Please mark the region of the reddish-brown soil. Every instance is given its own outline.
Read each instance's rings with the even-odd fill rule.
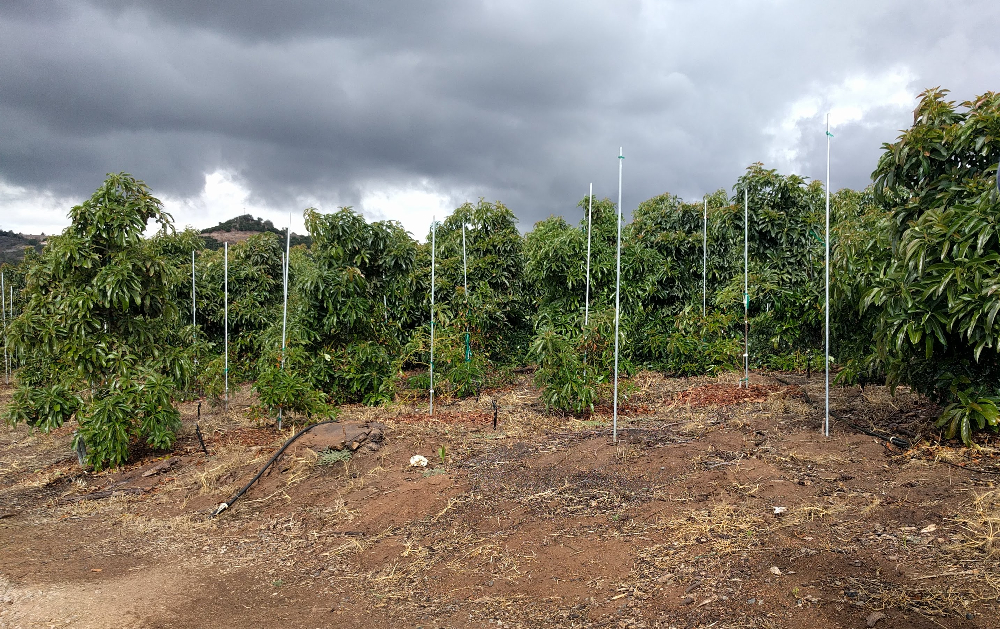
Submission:
[[[736,394],[737,374],[710,379],[669,379],[642,373],[622,388],[631,395],[619,415],[618,443],[611,440],[609,408],[582,419],[545,414],[528,376],[512,389],[462,401],[440,400],[433,418],[413,404],[342,408],[342,421],[385,423],[385,439],[380,449],[361,448],[350,460],[322,465],[320,435],[293,445],[245,496],[215,519],[211,513],[249,479],[295,429],[253,424],[246,411],[249,398],[201,417],[209,455],[203,455],[194,433],[194,405],[184,405],[185,427],[173,453],[142,453],[126,468],[96,473],[82,470],[69,450],[72,425],[43,436],[22,426],[0,428],[0,627],[634,627],[868,627],[1000,627],[996,534],[1000,529],[999,465],[991,444],[974,452],[933,442],[933,405],[905,391],[893,397],[881,388],[834,390],[835,421],[829,439],[821,435],[820,380],[753,375],[751,390]],[[914,442],[904,450],[849,427],[847,423]],[[408,465],[414,453],[429,459],[427,468]],[[498,403],[498,429],[493,431],[493,400]],[[10,398],[8,388],[0,390],[0,407]]]

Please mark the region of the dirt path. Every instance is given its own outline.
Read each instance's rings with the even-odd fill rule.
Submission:
[[[68,451],[71,426],[49,435],[0,427],[0,627],[542,627],[1000,627],[996,605],[1000,582],[989,527],[1000,525],[994,454],[920,444],[905,451],[837,423],[829,441],[818,436],[819,412],[804,400],[819,384],[788,375],[785,383],[758,376],[750,393],[731,394],[737,378],[676,380],[643,373],[633,381],[619,442],[612,443],[603,413],[584,421],[545,415],[528,381],[494,395],[500,406],[498,431],[492,431],[491,398],[442,403],[437,420],[428,421],[417,406],[343,409],[343,421],[381,421],[387,425],[384,447],[323,466],[315,449],[294,446],[244,499],[215,519],[208,517],[291,433],[253,425],[241,408],[202,417],[211,456],[200,454],[193,433],[193,408],[186,408],[186,427],[172,459],[150,453],[127,469],[84,474]],[[934,409],[916,396],[838,390],[834,408],[853,424],[888,428],[917,443]],[[415,469],[407,461],[419,452],[431,463]]]

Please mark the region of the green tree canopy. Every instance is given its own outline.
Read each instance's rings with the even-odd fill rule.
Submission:
[[[174,393],[190,375],[190,330],[180,326],[172,289],[179,280],[176,269],[143,234],[150,219],[164,230],[171,229],[171,219],[144,183],[125,173],[111,174],[90,199],[70,210],[71,225],[49,242],[27,274],[24,311],[13,323],[10,336],[25,361],[8,417],[48,431],[75,417],[79,423],[78,438],[87,445],[87,460],[97,468],[123,463],[128,457],[130,441],[141,440],[158,449],[171,447],[180,418],[172,403]]]
[[[875,199],[890,216],[885,224],[892,253],[891,261],[865,296],[864,305],[878,311],[875,341],[891,383],[905,383],[935,399],[951,403],[941,418],[949,436],[958,434],[969,443],[972,429],[997,428],[997,396],[1000,392],[1000,317],[1000,274],[996,273],[1000,259],[1000,205],[995,188],[997,157],[1000,147],[1000,95],[990,92],[959,105],[946,99],[947,90],[935,88],[922,93],[911,128],[903,132],[895,143],[887,144],[873,176]]]

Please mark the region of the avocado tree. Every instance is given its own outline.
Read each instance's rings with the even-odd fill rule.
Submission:
[[[874,334],[880,313],[876,307],[866,307],[865,300],[869,293],[883,278],[891,261],[891,214],[875,201],[873,186],[868,186],[864,191],[841,189],[831,196],[831,353],[842,368],[836,376],[836,381],[841,384],[866,384],[872,382],[886,382],[884,366],[878,357]]]
[[[466,202],[435,227],[435,252],[434,357],[435,391],[462,396],[474,394],[505,367],[522,363],[530,337],[530,305],[524,273],[524,240],[517,229],[517,217],[503,203],[480,200],[476,203]],[[431,235],[428,231],[426,243],[416,244],[416,256],[410,282],[414,290],[411,306],[416,308],[406,353],[407,364],[426,365],[430,359],[430,331],[428,315],[430,309]],[[411,384],[425,385],[422,376],[411,380]],[[466,263],[463,266],[463,231]]]
[[[617,231],[617,211],[613,201],[594,197],[592,204],[586,197],[577,204],[583,215],[576,225],[570,225],[563,217],[553,216],[538,222],[526,237],[525,275],[531,283],[535,302],[534,328],[551,326],[557,330],[580,329],[583,323],[586,280],[587,232],[588,227],[587,212],[591,213],[590,311],[598,311],[613,305],[615,282],[615,258]],[[623,270],[628,268],[625,258],[627,254],[623,252]]]
[[[863,305],[879,313],[874,335],[878,353],[891,384],[903,383],[947,405],[939,421],[949,437],[957,435],[970,444],[973,430],[986,429],[997,432],[1000,400],[1000,289],[1000,202],[996,193],[997,156],[1000,151],[1000,95],[990,92],[958,106],[947,98],[947,90],[936,88],[925,91],[914,113],[914,124],[893,143],[886,145],[873,176],[875,201],[890,215],[884,223],[892,258],[865,296]]]
[[[718,190],[700,203],[687,203],[672,194],[666,193],[640,203],[633,214],[633,222],[627,227],[635,253],[627,258],[632,262],[626,268],[628,303],[633,304],[635,327],[633,353],[635,361],[675,374],[684,375],[704,374],[735,367],[740,350],[733,324],[737,313],[719,308],[710,296],[706,313],[702,311],[703,263],[705,212],[710,222],[707,292],[714,297],[722,280],[731,280],[731,241],[723,228],[731,226],[719,217],[730,217],[730,203],[724,190]]]
[[[280,320],[264,336],[257,390],[268,405],[299,405],[307,414],[324,410],[325,403],[361,402],[371,404],[393,399],[396,376],[399,370],[406,305],[412,297],[409,281],[415,255],[415,243],[398,223],[390,221],[369,223],[349,207],[327,215],[309,207],[304,213],[306,226],[313,240],[309,249],[299,246],[291,251],[288,338],[283,361],[280,343]],[[302,399],[313,401],[302,405]]]
[[[442,317],[454,321],[459,328],[467,328],[472,332],[470,340],[476,353],[496,362],[517,363],[524,354],[530,335],[530,303],[526,294],[524,240],[517,229],[517,217],[500,201],[490,202],[481,199],[476,203],[466,203],[459,207],[438,226],[436,233],[436,308]],[[416,269],[421,276],[429,278],[429,245],[421,248]],[[467,268],[463,268],[463,225],[464,225]],[[469,293],[464,293],[467,276]]]
[[[823,186],[818,180],[810,182],[796,175],[783,175],[754,163],[739,180],[734,189],[733,210],[719,226],[726,231],[728,242],[729,283],[719,294],[718,301],[743,310],[743,212],[744,192],[749,193],[750,325],[751,361],[774,368],[784,367],[791,355],[821,347],[824,302],[823,295]]]
[[[178,312],[172,292],[177,272],[143,235],[151,219],[163,230],[171,230],[171,219],[144,183],[125,173],[111,174],[90,198],[70,210],[71,225],[50,240],[27,274],[24,309],[11,325],[11,339],[24,360],[7,420],[24,423],[48,431],[74,418],[79,422],[77,445],[86,451],[86,460],[97,469],[126,462],[131,443],[140,441],[160,450],[172,446],[180,417],[172,403],[176,390],[185,385],[191,371],[189,330],[178,324]]]
[[[284,251],[284,240],[274,233],[263,232],[230,246],[228,255],[230,386],[257,379],[260,357],[270,348],[265,342],[269,329],[281,321],[283,283],[281,262]],[[207,394],[217,399],[223,394],[225,379],[224,339],[225,335],[224,250],[199,251],[196,264],[198,334],[208,345],[198,373]],[[188,278],[186,299],[180,302],[190,308],[190,278]],[[280,346],[280,337],[275,344]]]
[[[584,213],[577,226],[572,226],[563,218],[554,216],[537,223],[526,239],[525,277],[531,282],[536,311],[533,320],[535,333],[529,357],[538,364],[535,381],[542,389],[542,398],[547,408],[580,413],[591,410],[599,399],[613,364],[615,261],[617,233],[617,210],[613,201],[585,198],[577,205]],[[631,302],[625,281],[622,323],[623,355],[628,357]],[[589,317],[585,319],[586,303],[588,210],[590,214],[591,245]],[[626,243],[623,253],[623,269],[627,275],[632,267],[633,247]],[[631,362],[623,360],[624,370],[628,371]]]

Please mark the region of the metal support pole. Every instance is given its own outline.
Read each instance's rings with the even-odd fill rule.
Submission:
[[[197,364],[196,333],[196,292],[195,277],[196,279],[195,270],[195,251],[192,250],[191,260],[192,278],[192,315],[193,339],[195,346],[195,364]]]
[[[827,157],[825,223],[825,355],[825,400],[824,435],[829,438],[829,397],[830,363],[829,351],[830,337],[830,308],[829,303],[830,281],[830,147],[831,134],[829,128],[829,114],[827,114],[826,124],[827,146]]]
[[[466,240],[465,227],[465,221],[463,216],[462,231],[463,270],[464,286],[464,292],[466,311],[466,323],[467,329],[465,335],[465,361],[470,362],[471,358],[470,333],[468,329],[468,289],[467,266]]]
[[[462,239],[463,261],[464,292],[466,304],[468,303],[468,289],[467,266],[466,237],[465,223],[463,219],[462,230]]]
[[[703,317],[707,315],[707,196],[704,201],[703,241]]]
[[[287,311],[290,258],[290,236],[291,212],[289,215],[289,226],[286,230],[286,249],[283,262],[283,308],[282,331],[281,358],[281,369],[283,370],[285,364],[286,352]],[[278,425],[278,430],[282,429],[283,409],[279,406]]]
[[[587,246],[586,269],[585,294],[585,313],[583,329],[585,331],[589,323],[589,299],[590,277],[591,242],[592,222],[593,183],[590,184],[588,199],[587,228]],[[588,355],[585,349],[584,358],[584,379],[587,375]]]
[[[745,188],[745,236],[744,240],[745,258],[745,280],[744,293],[745,315],[745,350],[744,354],[745,372],[745,376],[744,381],[748,390],[749,388],[749,338],[748,333],[749,325],[748,321],[749,303],[748,280],[748,191]]]
[[[0,300],[3,300],[0,304],[0,312],[2,312],[3,335],[4,353],[5,383],[9,385],[10,379],[10,374],[8,358],[7,332],[6,301],[6,293],[4,275],[0,272]]]
[[[613,422],[613,442],[617,443],[618,392],[619,356],[620,297],[621,259],[622,207],[621,203],[622,189],[622,180],[623,152],[620,146],[619,163],[619,180],[617,242],[616,263],[617,268],[615,300],[616,304],[615,319],[615,330],[614,383]]]
[[[8,287],[9,294],[8,295],[8,303],[9,312],[7,318],[11,323],[14,317],[13,300],[13,285]],[[11,350],[8,354],[8,371],[12,376],[13,368],[13,364],[15,357],[15,353]],[[9,340],[9,335],[5,333],[5,346]]]
[[[283,282],[283,308],[282,331],[281,360],[281,366],[284,367],[286,350],[287,320],[288,290],[290,258],[290,225],[286,232],[286,249],[284,257]]]
[[[225,407],[228,412],[229,394],[229,358],[228,335],[228,242],[224,242],[224,348],[225,354],[224,365],[225,387]]]
[[[589,298],[590,276],[591,243],[592,215],[593,183],[590,184],[588,199],[587,230],[587,251],[586,266],[585,311],[584,328],[589,324]]]
[[[429,410],[429,414],[433,416],[434,392],[434,331],[435,326],[434,315],[435,283],[435,260],[436,238],[436,225],[434,217],[432,217],[432,246],[431,285],[430,329],[430,357],[429,370],[430,380],[429,397],[430,401]]]

